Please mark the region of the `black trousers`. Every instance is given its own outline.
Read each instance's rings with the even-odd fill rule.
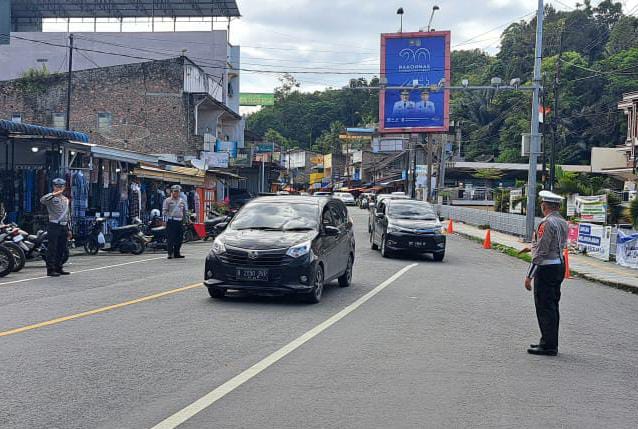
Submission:
[[[183,238],[183,227],[181,221],[172,220],[168,220],[166,227],[167,248],[169,256],[179,256],[182,244]]]
[[[46,262],[47,270],[52,271],[61,271],[63,264],[64,256],[67,251],[68,241],[68,227],[53,223],[49,223],[47,229],[47,236],[48,244]]]
[[[559,312],[559,303],[561,295],[561,285],[564,278],[565,268],[565,264],[556,264],[554,265],[539,266],[536,273],[534,281],[534,294],[536,313],[541,334],[540,345],[545,348],[550,349],[558,349],[558,336],[560,315]]]

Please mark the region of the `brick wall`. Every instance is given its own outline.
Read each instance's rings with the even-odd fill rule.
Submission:
[[[183,92],[183,72],[182,59],[166,60],[101,68],[74,72],[73,77],[71,114],[71,129],[89,134],[92,143],[147,153],[169,153],[181,155],[197,155],[200,148],[198,139],[193,138],[191,124],[193,111],[191,98]],[[22,113],[22,122],[53,127],[53,114],[66,112],[66,74],[56,74],[34,84],[21,79],[0,82],[0,118],[11,119],[12,113]],[[110,130],[98,130],[98,112],[111,112],[112,124]]]

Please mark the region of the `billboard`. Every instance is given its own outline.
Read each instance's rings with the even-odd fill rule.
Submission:
[[[228,168],[229,164],[229,152],[210,152],[205,155],[206,164],[210,168]]]
[[[380,133],[414,133],[445,132],[449,131],[449,92],[437,87],[443,79],[448,85],[451,77],[450,70],[450,31],[438,32],[396,33],[381,35],[381,74],[387,81],[387,89],[380,91]]]

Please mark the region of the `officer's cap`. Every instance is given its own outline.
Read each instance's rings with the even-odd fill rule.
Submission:
[[[64,179],[60,178],[56,178],[55,180],[54,178],[52,182],[54,186],[65,186],[66,182]]]
[[[174,185],[171,187],[171,191],[181,191],[181,186],[179,185]]]
[[[404,95],[409,95],[410,93],[410,91],[406,89],[405,89],[401,91],[401,94]]]
[[[552,192],[545,190],[541,191],[540,190],[539,196],[542,202],[545,202],[555,204],[561,204],[561,203],[564,199],[565,198],[561,196]]]

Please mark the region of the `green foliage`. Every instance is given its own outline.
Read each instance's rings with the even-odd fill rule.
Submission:
[[[17,85],[20,90],[26,94],[31,95],[38,95],[43,93],[46,91],[48,79],[51,75],[45,64],[42,68],[30,68],[24,71],[21,76],[17,81]]]
[[[317,139],[315,144],[313,144],[312,149],[323,154],[335,153],[339,153],[341,148],[341,142],[339,135],[344,132],[344,125],[339,121],[335,121],[330,124],[329,129],[324,131],[318,139]]]
[[[277,131],[272,128],[269,128],[264,135],[265,141],[269,143],[274,143],[281,146],[285,149],[289,149],[292,147],[290,141],[287,139]]]
[[[494,195],[494,205],[495,211],[505,213],[509,212],[510,204],[510,191],[506,189],[496,189]]]
[[[473,175],[473,177],[486,180],[498,180],[502,178],[504,174],[501,170],[496,169],[492,168],[483,168],[485,169],[480,169],[476,171]]]
[[[634,229],[638,229],[638,198],[636,198],[630,202],[630,216],[632,224],[634,228]]]

